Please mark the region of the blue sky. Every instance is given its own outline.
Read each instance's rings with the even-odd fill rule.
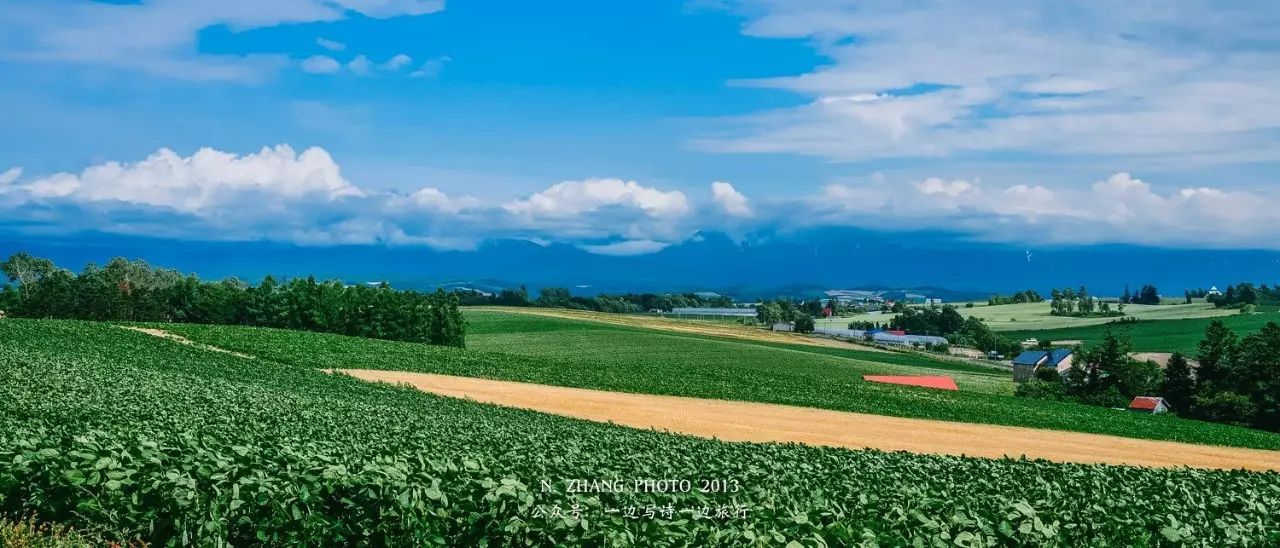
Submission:
[[[1023,244],[1130,243],[1191,248],[1280,248],[1280,100],[1280,8],[1272,2],[1149,1],[1128,3],[861,1],[448,2],[430,0],[92,1],[0,2],[0,231],[37,236],[94,231],[184,239],[265,239],[306,244],[369,243],[467,249],[490,237],[565,242],[602,254],[646,254],[713,229],[745,239],[755,233],[833,226],[951,231],[968,238]]]

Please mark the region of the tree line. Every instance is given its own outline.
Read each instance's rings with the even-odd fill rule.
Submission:
[[[793,322],[795,332],[806,333],[812,332],[815,327],[814,318],[824,315],[822,309],[827,308],[820,299],[811,299],[799,302],[786,298],[777,298],[771,301],[764,302],[757,306],[757,321],[764,326],[768,326],[782,322]],[[828,307],[838,307],[841,305],[833,298],[828,301]]]
[[[0,265],[8,281],[0,290],[0,309],[15,317],[143,322],[174,322],[237,325],[293,329],[461,347],[465,346],[465,322],[458,308],[458,297],[440,290],[433,293],[393,290],[387,285],[347,285],[337,281],[320,282],[310,277],[279,281],[269,274],[257,286],[232,278],[210,283],[174,270],[153,267],[141,260],[112,259],[102,267],[90,262],[78,275],[59,267],[49,260],[17,252]]]
[[[736,304],[731,298],[723,295],[700,295],[693,293],[660,294],[652,293],[600,294],[593,297],[574,296],[567,287],[545,287],[540,289],[537,297],[531,298],[526,286],[504,289],[494,295],[472,290],[457,292],[462,306],[505,306],[559,308],[615,313],[638,313],[654,311],[669,312],[677,308],[732,307]]]
[[[1155,362],[1132,359],[1129,342],[1108,330],[1100,344],[1092,348],[1078,349],[1071,368],[1062,376],[1053,368],[1041,368],[1034,379],[1017,387],[1018,396],[1048,398],[1111,407],[1124,407],[1136,396],[1162,396],[1176,414],[1186,417],[1280,432],[1280,324],[1270,322],[1257,332],[1240,337],[1220,320],[1213,320],[1206,329],[1205,336],[1198,345],[1194,364],[1181,353],[1174,353],[1163,371]]]
[[[1161,296],[1157,288],[1149,284],[1141,286],[1138,292],[1131,292],[1130,286],[1126,285],[1120,299],[1120,304],[1131,304],[1158,305],[1161,301]]]
[[[1250,283],[1245,282],[1229,286],[1219,294],[1202,293],[1205,299],[1219,308],[1237,307],[1242,308],[1259,305],[1274,306],[1280,306],[1280,286],[1270,287],[1266,284],[1256,287]]]
[[[993,306],[1011,304],[1034,303],[1042,302],[1045,300],[1037,291],[1030,289],[1017,292],[1009,296],[998,295],[992,295],[988,301],[988,306]]]
[[[1056,316],[1079,317],[1112,317],[1123,316],[1126,301],[1123,297],[1114,309],[1110,302],[1091,296],[1086,286],[1080,286],[1078,290],[1069,287],[1062,289],[1055,288],[1051,290],[1050,314]]]

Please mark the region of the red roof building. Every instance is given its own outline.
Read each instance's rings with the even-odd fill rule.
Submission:
[[[1128,408],[1131,411],[1154,414],[1163,413],[1169,411],[1169,407],[1163,398],[1159,397],[1146,397],[1140,396],[1133,399]]]
[[[946,376],[896,376],[864,375],[863,379],[867,381],[911,386],[915,386],[947,390],[958,390],[958,387],[952,377]]]

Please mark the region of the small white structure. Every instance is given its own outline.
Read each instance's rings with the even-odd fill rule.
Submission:
[[[709,307],[705,308],[677,307],[672,310],[671,315],[676,316],[711,317],[753,317],[757,316],[757,308],[715,308]]]
[[[1207,293],[1207,295],[1219,296],[1222,294],[1216,286],[1211,286],[1211,287]]]
[[[789,332],[794,332],[794,323],[790,322],[776,322],[771,327],[772,331]]]

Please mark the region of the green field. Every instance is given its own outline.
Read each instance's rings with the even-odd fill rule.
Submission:
[[[234,545],[786,545],[1030,545],[1041,546],[1274,543],[1280,540],[1280,474],[1093,466],[813,448],[797,445],[724,443],[591,423],[437,397],[294,366],[340,346],[359,355],[412,344],[312,334],[285,352],[289,361],[239,358],[93,322],[0,320],[0,515],[32,514],[100,540],[144,539],[153,544]],[[739,488],[730,493],[567,493],[565,479],[721,479]],[[208,329],[222,337],[237,332],[254,342],[288,342],[281,332],[248,328]],[[492,354],[419,346],[423,355],[459,361],[497,359]]]
[[[848,351],[868,358],[856,359],[834,355],[817,346],[784,348],[580,321],[501,312],[468,312],[470,350],[456,349],[301,332],[228,326],[166,325],[162,327],[197,341],[292,365],[316,368],[365,368],[429,372],[618,391],[774,403],[886,415],[1076,431],[1198,443],[1280,449],[1280,434],[1165,416],[1140,415],[1091,406],[1013,397],[1011,373],[996,373],[980,368],[964,373],[893,363],[878,363],[869,359],[918,360],[926,358],[861,351]],[[951,392],[863,382],[862,374],[937,373],[955,375],[963,390]]]
[[[981,318],[995,331],[1019,331],[1058,329],[1105,324],[1115,318],[1076,318],[1050,315],[1050,302],[988,306],[980,303],[971,308],[956,305],[961,315]],[[1125,315],[1145,320],[1168,320],[1230,316],[1237,311],[1217,308],[1208,303],[1198,302],[1193,304],[1125,305]],[[844,328],[852,321],[888,322],[895,314],[863,314],[840,318],[829,318],[818,320],[818,324]]]
[[[1074,328],[1015,331],[1005,335],[1019,339],[1034,338],[1042,340],[1079,340],[1087,344],[1095,344],[1100,341],[1108,329],[1112,329],[1115,334],[1129,337],[1135,351],[1144,352],[1172,352],[1179,351],[1192,355],[1203,336],[1205,329],[1214,318],[1152,321],[1143,321],[1133,324],[1099,325]],[[1260,313],[1243,315],[1238,313],[1217,318],[1242,336],[1261,328],[1269,322],[1280,322],[1280,313]]]

